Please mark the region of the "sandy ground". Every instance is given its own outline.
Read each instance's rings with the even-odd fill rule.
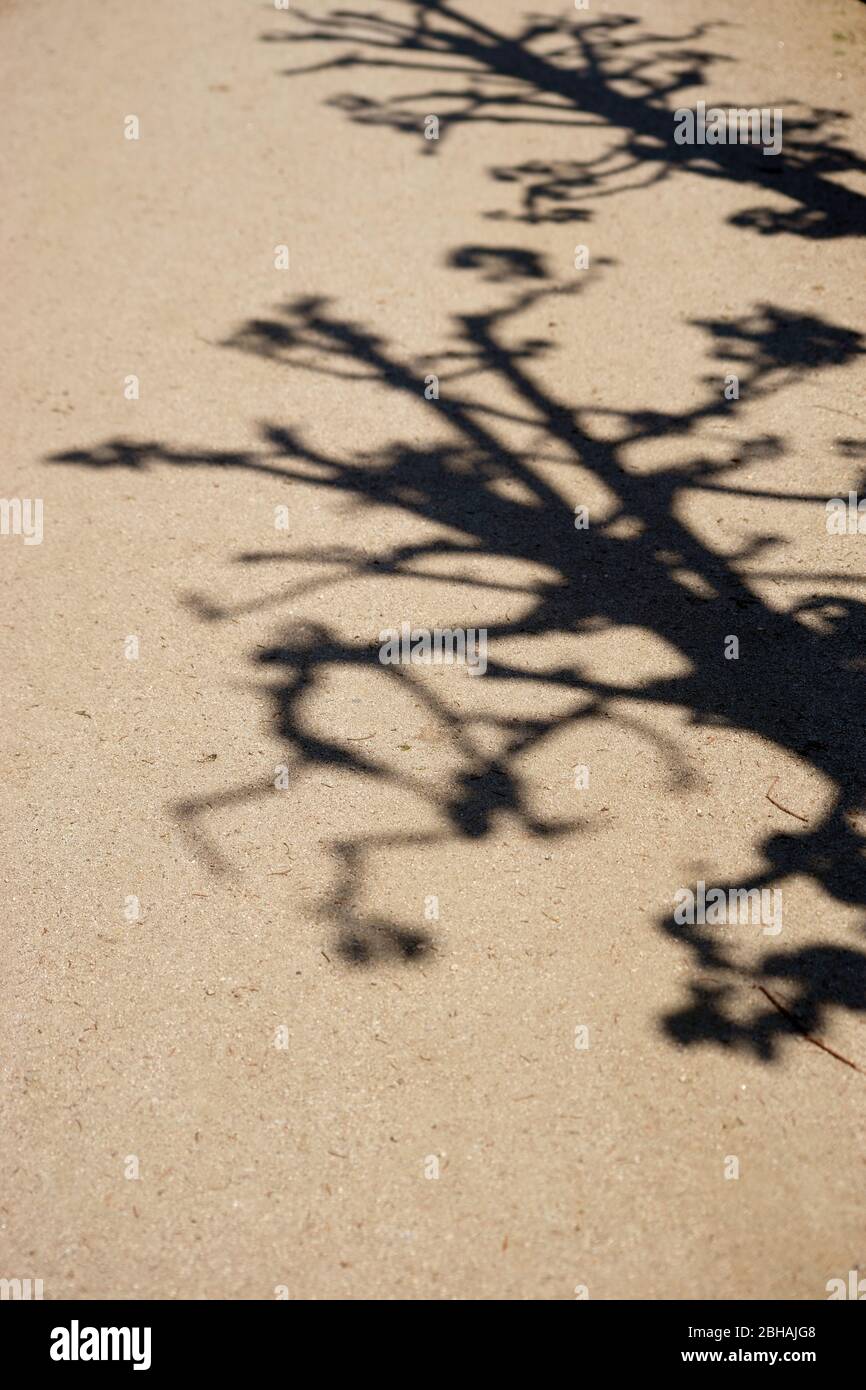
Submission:
[[[865,1269],[866,1062],[862,778],[863,535],[828,535],[823,500],[859,487],[865,454],[863,339],[866,9],[846,0],[531,9],[510,0],[441,7],[377,4],[377,22],[244,0],[54,3],[0,5],[5,131],[4,497],[44,500],[43,543],[0,536],[4,594],[3,1108],[0,1276],[43,1278],[46,1298],[738,1298],[825,1299],[827,1280]],[[773,183],[759,150],[675,152],[671,112],[698,102],[784,109],[786,171]],[[403,623],[487,628],[489,671],[381,666],[378,632]],[[672,926],[675,891],[701,881],[783,892],[783,925]],[[740,400],[723,399],[728,374],[740,376]]]

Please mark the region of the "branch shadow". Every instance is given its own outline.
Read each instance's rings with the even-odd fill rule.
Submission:
[[[242,554],[239,564],[313,565],[334,583],[432,577],[431,560],[447,561],[450,582],[478,594],[487,581],[460,569],[461,562],[508,559],[514,568],[513,592],[526,604],[520,618],[487,625],[491,656],[485,681],[528,683],[569,696],[567,712],[530,718],[461,715],[410,667],[382,667],[378,641],[348,642],[324,625],[296,624],[255,661],[279,675],[268,688],[273,726],[290,750],[293,768],[349,769],[378,786],[400,786],[432,807],[442,828],[429,835],[376,832],[330,843],[337,879],[320,908],[334,924],[342,957],[357,964],[392,955],[416,960],[432,947],[427,934],[360,908],[369,857],[384,846],[484,839],[503,816],[534,838],[581,834],[586,821],[546,822],[534,813],[516,763],[561,730],[600,715],[625,723],[622,702],[683,708],[695,724],[744,730],[793,753],[836,786],[836,803],[818,826],[769,837],[756,846],[765,864],[758,888],[808,875],[836,901],[866,908],[866,842],[856,819],[864,807],[864,759],[837,736],[840,725],[854,728],[863,705],[866,606],[829,592],[783,613],[760,600],[739,572],[743,561],[764,550],[768,537],[758,538],[733,556],[722,556],[681,520],[683,497],[709,487],[752,498],[755,490],[737,486],[738,470],[778,456],[784,440],[739,438],[735,463],[697,458],[646,475],[627,469],[624,451],[646,440],[686,438],[731,408],[715,388],[681,413],[572,407],[556,400],[537,379],[545,345],[510,335],[540,298],[559,292],[539,257],[471,245],[450,256],[452,268],[507,287],[496,308],[458,315],[455,334],[464,371],[472,381],[490,373],[508,386],[514,409],[493,408],[458,390],[429,403],[451,440],[426,447],[399,439],[375,462],[359,449],[338,457],[318,449],[297,431],[264,423],[260,451],[187,450],[121,439],[55,456],[54,462],[98,468],[232,468],[299,481],[439,525],[442,537],[384,548],[372,555],[345,546]],[[671,1039],[749,1046],[764,1058],[793,1025],[770,1006],[739,1022],[726,1009],[732,981],[783,979],[795,993],[793,1010],[809,1031],[821,1026],[831,1006],[863,1010],[866,955],[848,948],[808,947],[770,954],[751,972],[710,932],[678,927],[671,918],[661,926],[695,960],[690,1002],[664,1021]],[[333,669],[366,671],[411,690],[446,731],[460,766],[448,784],[428,785],[380,757],[310,730],[302,705]],[[424,401],[426,369],[376,334],[340,315],[325,299],[308,297],[286,303],[272,317],[243,323],[224,345],[293,369],[375,382]],[[804,371],[834,370],[864,353],[861,334],[822,319],[763,304],[737,322],[702,322],[713,351],[737,362],[744,391],[751,401],[786,390]],[[606,629],[645,628],[674,646],[687,663],[687,674],[626,685],[600,682],[580,668],[580,635]],[[508,433],[515,418],[540,429],[574,464],[602,481],[616,499],[609,515],[576,540],[572,503],[534,468],[535,449],[517,447]],[[542,669],[496,656],[510,640],[555,634],[574,637],[575,661],[564,669]],[[202,621],[221,621],[298,596],[297,585],[235,607],[191,599]],[[474,719],[497,724],[503,742],[497,754],[483,753],[474,737]],[[734,680],[719,657],[729,633],[739,632],[743,651]],[[689,772],[666,746],[673,787],[688,785]],[[180,807],[182,818],[199,825],[205,801]],[[518,577],[541,556],[551,578]],[[523,499],[501,493],[502,479],[522,484]],[[813,494],[785,498],[815,506]],[[703,596],[683,576],[700,577]]]
[[[822,511],[826,499],[814,493],[782,494],[749,484],[756,468],[783,455],[785,438],[733,433],[734,454],[725,463],[703,455],[698,439],[707,425],[738,418],[710,373],[696,402],[685,410],[626,409],[560,400],[541,380],[552,343],[526,332],[524,318],[551,296],[582,293],[610,264],[601,257],[573,289],[557,284],[537,250],[472,242],[453,249],[447,266],[485,289],[485,306],[454,315],[452,339],[436,354],[415,358],[320,294],[298,297],[238,326],[222,346],[267,361],[277,369],[384,389],[429,407],[438,433],[428,444],[397,436],[373,456],[364,448],[322,449],[298,426],[263,420],[257,448],[229,450],[118,438],[56,454],[50,462],[95,470],[230,469],[307,486],[424,523],[424,539],[381,545],[374,554],[349,545],[271,549],[239,554],[238,565],[308,567],[314,579],[293,579],[237,604],[191,593],[185,601],[203,624],[283,606],[309,589],[393,580],[449,582],[474,602],[507,592],[521,612],[485,624],[492,655],[484,678],[503,694],[530,685],[538,694],[532,715],[460,706],[410,666],[383,666],[377,639],[349,640],[331,623],[292,622],[254,660],[292,771],[346,769],[376,789],[396,789],[429,809],[435,828],[416,832],[372,828],[328,842],[333,880],[315,909],[332,927],[342,959],[356,967],[390,959],[418,962],[437,948],[429,933],[363,906],[371,861],[381,850],[486,841],[504,819],[535,841],[585,835],[595,827],[589,818],[549,819],[537,813],[524,762],[563,732],[602,717],[653,743],[665,763],[670,793],[689,788],[693,776],[682,750],[632,710],[682,710],[694,726],[742,730],[793,755],[833,787],[833,803],[818,824],[757,840],[759,889],[806,877],[837,903],[866,909],[866,755],[838,731],[857,728],[863,710],[866,605],[830,588],[784,611],[762,600],[743,570],[773,546],[774,536],[758,533],[732,554],[721,553],[686,522],[684,504],[697,493],[725,493],[761,506],[780,500]],[[626,169],[649,169],[649,183],[677,171],[781,190],[797,207],[738,224],[814,237],[861,234],[864,202],[826,176],[863,165],[825,133],[831,113],[816,113],[794,131],[774,176],[754,151],[710,146],[698,155],[673,145],[669,97],[701,80],[707,55],[694,47],[709,25],[673,40],[645,34],[623,15],[580,24],[530,15],[518,36],[508,39],[448,4],[409,5],[406,25],[372,14],[291,15],[305,29],[289,41],[354,45],[325,66],[352,69],[402,65],[471,77],[455,95],[462,120],[550,121],[582,113],[625,133],[614,151]],[[671,1042],[741,1048],[771,1062],[783,1037],[824,1028],[833,1011],[866,1009],[866,953],[845,943],[772,950],[748,966],[718,933],[684,928],[671,916],[656,924],[691,960],[686,1002],[660,1021]],[[752,402],[781,395],[809,372],[837,370],[864,355],[864,339],[854,328],[761,302],[735,320],[697,322],[713,358],[736,363],[743,396]],[[334,671],[362,674],[412,696],[444,732],[454,769],[445,779],[426,780],[392,760],[313,727],[305,709]],[[679,655],[681,674],[625,682],[600,680],[582,655],[582,637],[628,629],[655,635]],[[590,169],[532,168],[521,215],[529,222],[589,216],[574,200],[613,191],[609,162]],[[215,873],[228,869],[204,828],[210,809],[270,794],[258,783],[177,804],[177,819]],[[576,538],[572,493],[537,465],[540,451],[602,486],[613,500],[608,513]],[[395,102],[341,104],[353,120],[416,132],[424,93]],[[631,449],[656,442],[683,445],[686,459],[642,473],[627,463]],[[570,641],[574,658],[556,667],[532,659],[531,643],[553,636]],[[866,442],[848,435],[839,441],[844,458],[863,460]],[[772,1005],[765,985],[778,981],[787,990],[788,1015]],[[720,659],[730,633],[740,635],[740,661]],[[431,399],[425,390],[431,367],[447,390]],[[737,1007],[743,984],[756,991],[747,1017]],[[496,404],[483,394],[483,382],[494,383]],[[525,661],[512,655],[519,643],[529,644]]]
[[[391,70],[436,81],[401,94],[376,97],[357,91],[340,94],[328,102],[356,124],[387,129],[416,139],[420,154],[431,156],[466,124],[565,126],[609,135],[604,150],[575,159],[537,160],[492,167],[491,178],[519,189],[521,211],[493,210],[487,216],[530,223],[587,221],[594,200],[650,188],[676,175],[724,181],[770,194],[773,201],[746,206],[730,217],[731,224],[764,235],[790,234],[813,240],[866,234],[866,198],[837,181],[839,177],[866,174],[866,160],[842,139],[849,112],[835,108],[808,107],[793,98],[776,96],[756,102],[733,98],[710,103],[726,109],[783,111],[782,151],[769,156],[756,144],[676,144],[673,111],[691,89],[706,87],[711,70],[731,60],[705,46],[710,37],[727,26],[721,21],[705,22],[677,35],[656,34],[627,13],[584,19],[528,13],[517,33],[508,34],[472,16],[470,7],[430,0],[404,0],[394,7],[404,20],[376,11],[333,10],[322,15],[295,8],[287,17],[290,28],[264,32],[262,42],[324,49],[324,59],[283,72],[290,77],[329,70],[375,74]],[[441,121],[435,140],[424,128],[430,114]]]

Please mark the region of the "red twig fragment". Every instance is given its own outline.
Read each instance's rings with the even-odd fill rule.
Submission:
[[[853,1061],[841,1054],[817,1037],[809,1032],[803,1023],[762,985],[757,985],[758,989],[781,1014],[788,1019],[805,1038],[819,1048],[863,1076],[866,1072]]]
[[[793,811],[783,805],[771,795],[772,789],[778,780],[778,777],[774,777],[765,795],[772,804],[782,811],[804,823],[808,823],[808,818]]]

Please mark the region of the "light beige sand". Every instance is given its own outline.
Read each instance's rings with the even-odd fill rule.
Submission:
[[[818,172],[807,207],[706,164],[648,185],[659,144],[600,163],[652,82],[693,67],[693,83],[654,103],[783,106],[790,162],[798,139],[865,149],[866,11],[844,0],[626,6],[635,23],[612,28],[606,11],[549,10],[583,29],[622,105],[581,115],[545,75],[581,65],[568,55],[509,79],[486,33],[428,14],[460,43],[410,49],[391,31],[233,0],[65,5],[0,6],[7,238],[3,497],[44,499],[43,544],[2,536],[5,799],[1,1276],[43,1278],[47,1298],[574,1298],[819,1298],[829,1279],[866,1268],[864,895],[833,877],[834,805],[842,780],[807,741],[828,742],[836,675],[798,746],[761,730],[812,678],[775,667],[774,621],[819,594],[862,605],[865,537],[827,536],[823,500],[857,487],[864,459],[863,236],[833,234],[833,184],[866,198],[864,170]],[[664,483],[666,471],[739,458],[736,467],[672,498],[657,546],[671,550],[672,520],[771,616],[733,605],[717,620],[694,554],[657,560],[696,591],[679,639],[644,573],[634,516],[609,527],[619,475]],[[717,926],[715,961],[665,929],[676,889],[697,883],[782,887],[784,931]],[[490,670],[482,680],[455,668],[388,672],[373,659],[379,630],[402,622],[488,628]],[[729,723],[693,717],[694,643],[719,622],[743,641],[740,663],[717,661]],[[829,639],[849,619],[837,681],[857,681],[859,609],[810,608],[789,629]],[[832,747],[862,777],[862,705],[841,705]],[[527,24],[516,0],[475,0],[461,12],[510,36]],[[586,548],[593,602],[578,629],[582,581],[560,561],[570,544]],[[797,837],[798,872],[764,880],[776,836]],[[776,1003],[791,1011],[856,1070],[789,1027]],[[742,375],[738,407],[718,406],[729,371]],[[846,803],[852,841],[839,850],[856,859],[863,824]],[[411,26],[413,5],[380,4],[380,15]],[[565,32],[538,36],[535,52],[571,46]],[[590,531],[567,530],[578,504],[590,507]],[[591,248],[590,270],[574,269],[575,244]],[[440,376],[439,404],[422,394],[430,372]],[[423,139],[429,114],[441,118],[439,142]],[[547,184],[531,220],[522,196]]]

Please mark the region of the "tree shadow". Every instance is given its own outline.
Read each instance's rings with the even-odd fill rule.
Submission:
[[[485,624],[491,653],[486,676],[457,702],[452,686],[427,680],[412,665],[382,665],[377,633],[350,640],[332,623],[294,621],[253,658],[293,777],[313,768],[349,771],[374,791],[403,793],[429,812],[426,829],[371,827],[327,842],[332,880],[316,909],[333,926],[340,955],[351,964],[423,959],[436,945],[427,932],[364,907],[365,889],[377,853],[485,842],[504,820],[538,842],[586,835],[597,827],[590,817],[551,819],[539,813],[525,767],[559,736],[602,718],[651,743],[663,762],[671,795],[694,785],[685,752],[634,710],[678,709],[696,726],[741,730],[792,754],[833,788],[832,804],[818,823],[764,837],[753,847],[763,866],[750,885],[773,889],[795,877],[811,879],[836,903],[866,908],[866,755],[838,731],[857,728],[863,710],[866,606],[834,591],[832,571],[810,576],[829,587],[786,611],[763,600],[749,578],[801,576],[755,569],[775,541],[761,532],[727,554],[688,524],[686,504],[695,495],[725,494],[756,504],[803,505],[823,530],[825,497],[814,493],[783,494],[750,483],[755,471],[784,454],[785,439],[736,430],[739,407],[720,391],[719,360],[736,364],[742,397],[751,403],[780,396],[809,372],[832,372],[864,354],[862,334],[821,317],[762,302],[735,320],[698,322],[716,367],[704,377],[694,403],[681,411],[561,401],[542,379],[551,341],[528,333],[525,321],[552,296],[585,294],[610,265],[602,257],[570,287],[556,283],[537,250],[474,242],[453,249],[448,268],[479,287],[482,305],[454,316],[452,336],[436,353],[414,357],[324,297],[307,295],[240,325],[221,346],[266,360],[278,369],[386,389],[431,411],[428,442],[397,436],[382,449],[322,449],[301,427],[265,420],[255,449],[229,450],[118,438],[52,456],[52,462],[98,469],[225,468],[298,483],[424,524],[422,537],[367,550],[350,544],[268,549],[236,556],[243,567],[304,566],[312,573],[233,604],[190,593],[185,601],[203,624],[281,608],[308,591],[398,579],[414,585],[447,580],[472,606],[507,595],[517,616],[491,616]],[[706,56],[691,50],[707,26],[675,41],[634,33],[633,20],[611,17],[580,25],[536,17],[516,38],[505,38],[445,4],[412,5],[406,26],[372,15],[292,16],[309,27],[292,41],[355,43],[331,67],[468,65],[471,82],[457,95],[466,119],[500,119],[503,80],[508,120],[560,120],[562,112],[586,111],[626,133],[626,158],[660,178],[677,171],[770,186],[760,155],[741,148],[678,152],[671,139],[670,95],[700,80]],[[719,933],[677,924],[672,914],[657,926],[691,958],[687,1002],[661,1021],[671,1041],[743,1048],[771,1061],[782,1037],[825,1027],[832,1011],[866,1008],[866,954],[843,943],[771,951],[748,965]],[[451,771],[426,778],[393,758],[321,729],[307,713],[334,671],[375,680],[387,691],[408,692],[441,731]],[[798,155],[795,138],[774,181],[798,207],[771,227],[811,237],[860,233],[863,202],[825,177],[850,159],[833,144]],[[677,674],[605,681],[593,671],[582,638],[626,631],[650,634],[677,654]],[[177,804],[177,818],[215,873],[227,867],[207,828],[212,809],[272,795],[271,783],[255,782]],[[554,193],[535,190],[523,213],[531,221],[580,213],[567,180]],[[611,499],[605,515],[577,533],[574,503],[588,478]],[[388,103],[351,110],[353,119],[418,131],[417,92],[408,122]],[[648,471],[630,464],[632,452],[648,445],[682,446],[682,461]],[[702,453],[701,433],[724,421],[732,455],[722,463]],[[572,643],[568,665],[555,665],[534,655],[551,636]],[[866,441],[848,435],[838,441],[844,458],[863,460]],[[598,168],[582,191],[603,192],[610,172]],[[520,714],[511,692],[533,691],[532,712]],[[755,988],[748,1017],[736,1005],[744,984]],[[740,638],[739,661],[722,656],[730,634]],[[644,156],[647,138],[666,141],[659,156]],[[788,1012],[775,1005],[768,988],[779,981]],[[555,483],[540,456],[569,471]],[[485,705],[481,685],[509,699]],[[431,370],[442,392],[427,398]]]
[[[866,907],[866,843],[857,818],[864,810],[864,759],[838,736],[839,726],[854,728],[863,708],[866,607],[830,592],[784,612],[765,604],[739,571],[767,546],[760,536],[733,555],[722,555],[685,524],[681,502],[697,490],[765,500],[776,494],[739,485],[737,475],[779,455],[782,439],[737,437],[730,463],[698,457],[645,474],[627,467],[624,452],[648,440],[687,440],[710,421],[731,415],[715,377],[698,403],[679,413],[573,406],[557,400],[538,379],[546,345],[519,336],[520,319],[543,298],[560,292],[539,257],[476,246],[462,247],[449,258],[454,270],[501,284],[508,265],[506,293],[495,308],[456,317],[456,344],[420,364],[319,297],[295,299],[272,316],[243,323],[225,344],[290,369],[379,384],[423,402],[430,361],[441,368],[443,384],[456,357],[462,365],[441,399],[425,402],[449,437],[426,448],[399,438],[374,460],[360,448],[340,456],[320,450],[295,430],[264,423],[260,450],[191,450],[121,439],[56,456],[55,462],[101,468],[199,467],[240,469],[297,481],[437,524],[442,535],[366,553],[346,546],[243,553],[237,563],[310,565],[333,586],[394,576],[407,580],[442,578],[431,561],[447,562],[449,582],[477,596],[499,585],[467,569],[468,562],[509,560],[514,574],[510,589],[525,608],[519,617],[486,625],[491,654],[485,682],[523,682],[568,696],[566,711],[525,717],[458,710],[411,666],[382,666],[378,638],[352,643],[322,624],[295,624],[255,661],[279,673],[278,684],[267,686],[276,731],[290,750],[293,773],[312,766],[349,770],[376,785],[401,787],[433,809],[441,828],[425,835],[378,831],[330,842],[337,878],[321,907],[337,928],[340,951],[350,961],[422,956],[431,946],[426,934],[360,907],[369,857],[383,848],[484,839],[503,816],[537,839],[582,833],[586,821],[547,822],[534,812],[517,764],[562,730],[601,717],[632,726],[622,702],[681,708],[695,724],[744,730],[789,751],[835,785],[835,802],[823,821],[795,833],[772,834],[757,846],[765,867],[752,884],[761,888],[808,875],[839,903]],[[697,970],[688,1007],[669,1016],[665,1026],[675,1040],[747,1045],[766,1057],[792,1023],[770,1005],[742,1023],[725,1010],[730,987],[705,978],[785,979],[796,992],[793,1010],[809,1031],[820,1026],[830,1006],[863,1009],[866,955],[843,947],[810,947],[774,953],[748,971],[711,931],[678,926],[669,918],[662,928],[691,953]],[[312,729],[304,717],[306,701],[334,669],[364,671],[407,688],[445,730],[458,765],[449,783],[426,782],[385,759]],[[837,369],[865,351],[859,332],[764,303],[738,322],[701,323],[712,349],[739,366],[741,389],[751,402],[788,389],[805,371]],[[627,684],[603,682],[581,668],[580,636],[602,630],[639,628],[665,639],[687,663],[685,674]],[[573,501],[535,466],[539,447],[518,447],[513,438],[515,422],[542,433],[576,469],[602,481],[615,500],[607,516],[576,538]],[[574,663],[555,670],[498,656],[510,642],[552,634],[574,636]],[[302,582],[233,607],[191,595],[189,601],[203,621],[222,621],[294,599],[306,587]],[[492,375],[514,405],[492,407],[459,386]],[[660,743],[675,788],[689,785],[689,774],[675,748]],[[179,806],[182,820],[197,834],[214,797]],[[484,752],[475,735],[479,724],[500,735],[498,752]],[[729,634],[738,633],[742,655],[735,665],[721,658]],[[267,793],[259,786],[231,790],[226,801]],[[823,497],[793,494],[787,501],[823,508]],[[502,481],[521,484],[522,494],[503,494]],[[641,736],[659,741],[652,728],[640,723]],[[551,577],[537,578],[539,556]]]
[[[626,14],[583,19],[528,13],[518,32],[510,35],[472,16],[471,8],[432,0],[406,0],[392,7],[403,19],[377,11],[333,10],[322,15],[295,8],[285,17],[290,27],[263,33],[265,43],[322,47],[326,56],[308,65],[286,70],[287,77],[328,70],[373,73],[396,69],[426,82],[403,94],[380,97],[354,91],[330,99],[354,123],[393,130],[416,139],[421,154],[431,156],[465,124],[536,125],[596,130],[611,137],[603,149],[579,159],[535,160],[492,168],[493,179],[519,187],[521,211],[494,210],[487,216],[532,222],[583,222],[592,216],[586,205],[597,199],[653,187],[675,175],[725,181],[771,194],[774,201],[745,207],[730,217],[731,224],[767,235],[787,233],[815,240],[866,234],[866,198],[835,181],[841,175],[866,174],[866,159],[843,142],[841,130],[851,116],[840,109],[806,107],[789,95],[764,96],[760,102],[733,97],[707,103],[727,109],[780,109],[784,112],[782,152],[768,157],[756,144],[677,144],[674,140],[674,108],[694,105],[695,97],[682,95],[707,83],[711,69],[731,60],[704,47],[709,36],[727,27],[720,20],[700,24],[678,35],[660,35]],[[425,138],[425,120],[433,114],[441,121],[437,139]]]

